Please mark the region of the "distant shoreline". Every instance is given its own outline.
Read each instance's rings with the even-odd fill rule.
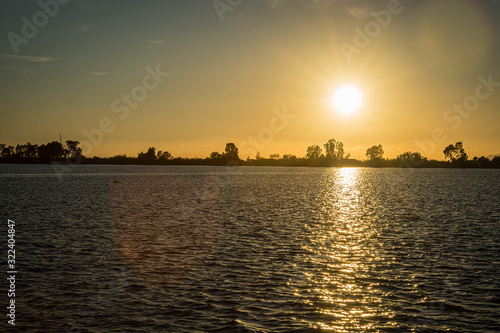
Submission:
[[[380,162],[352,160],[336,162],[326,161],[311,161],[306,159],[302,159],[295,161],[287,161],[266,159],[245,161],[246,160],[234,161],[227,163],[219,163],[206,159],[186,159],[176,158],[164,163],[147,163],[134,161],[136,158],[130,158],[130,161],[113,161],[112,158],[95,158],[86,158],[79,162],[75,161],[62,162],[58,161],[53,161],[49,163],[37,161],[6,161],[0,158],[0,164],[9,165],[17,164],[20,165],[52,165],[62,167],[73,167],[79,165],[92,165],[143,166],[215,166],[235,167],[239,166],[260,167],[317,167],[330,168],[335,167],[339,168],[346,167],[385,168],[434,169],[439,168],[462,169],[500,169],[500,163],[489,162],[489,165],[479,165],[473,161],[467,161],[459,164],[446,161],[440,161],[434,160],[426,161],[417,166],[410,163],[401,163],[401,161],[396,159],[378,161]]]
[[[116,155],[112,157],[87,157],[82,154],[82,149],[79,141],[67,140],[64,146],[62,142],[54,141],[41,145],[35,145],[28,143],[14,147],[0,144],[0,163],[37,164],[55,164],[61,166],[72,166],[80,164],[121,165],[196,165],[219,166],[277,166],[300,167],[378,167],[408,168],[500,168],[500,155],[495,156],[491,159],[483,156],[469,159],[461,141],[451,144],[444,149],[443,153],[447,161],[429,160],[419,152],[408,151],[399,155],[394,159],[383,158],[384,151],[382,145],[374,145],[366,150],[367,160],[362,161],[351,158],[350,153],[345,153],[342,142],[331,138],[324,146],[324,150],[318,145],[309,146],[305,158],[290,154],[272,154],[267,158],[262,157],[258,151],[253,159],[242,160],[239,156],[239,150],[234,143],[227,143],[222,153],[215,151],[205,158],[192,158],[174,157],[167,151],[157,151],[155,147],[151,147],[145,152],[138,153],[136,158],[125,155]]]

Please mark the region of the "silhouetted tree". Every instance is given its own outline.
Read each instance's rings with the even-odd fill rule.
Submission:
[[[216,151],[215,151],[210,154],[210,159],[215,160],[219,160],[223,158],[223,155]]]
[[[482,155],[479,159],[476,155],[476,157],[474,157],[472,161],[474,166],[477,167],[482,168],[486,168],[490,166],[491,161],[487,158],[483,156]]]
[[[153,163],[156,159],[156,148],[154,147],[150,147],[146,153],[142,152],[138,154],[138,160],[143,163],[149,164]]]
[[[344,152],[343,143],[334,139],[330,139],[327,143],[324,144],[325,154],[328,159],[336,160],[340,160],[344,159]]]
[[[2,150],[2,157],[6,158],[10,158],[14,153],[14,147],[12,146],[5,146],[5,144]]]
[[[366,154],[367,158],[371,161],[379,161],[382,159],[384,152],[382,145],[378,144],[380,145],[375,145],[367,149]]]
[[[280,154],[278,153],[275,153],[271,154],[269,158],[272,159],[278,160],[280,158]]]
[[[29,142],[27,142],[26,147],[27,145],[26,153],[28,158],[33,159],[38,157],[38,152],[37,154],[38,149],[38,145],[33,145]]]
[[[321,156],[322,150],[318,145],[312,145],[307,148],[306,154],[306,158],[309,159],[317,159]]]
[[[63,147],[61,143],[57,141],[53,141],[51,142],[46,144],[39,147],[38,148],[38,155],[41,161],[45,163],[50,163],[54,161],[61,160],[62,160],[64,152],[64,151]]]
[[[495,156],[491,161],[490,165],[493,167],[498,168],[500,168],[500,156]]]
[[[168,151],[158,151],[157,154],[157,161],[160,163],[164,163],[171,159],[172,156],[171,155]]]
[[[238,152],[238,148],[236,147],[234,143],[227,143],[225,149],[224,156],[227,162],[234,161],[238,162],[240,161]]]
[[[82,155],[82,149],[79,147],[77,146],[81,143],[78,141],[68,140],[66,141],[68,156],[67,154],[67,158],[71,159],[75,159],[77,160],[81,159]]]
[[[15,153],[14,155],[16,159],[23,159],[27,157],[26,155],[27,147],[26,145],[17,144],[15,149]]]
[[[468,157],[464,150],[462,142],[458,142],[454,145],[450,144],[450,145],[446,147],[443,151],[445,158],[450,160],[452,163],[457,164],[457,163],[461,164],[466,162]]]
[[[404,166],[412,166],[414,167],[419,166],[427,159],[418,152],[411,152],[409,151],[402,154],[398,155],[396,159],[401,163],[406,162]]]

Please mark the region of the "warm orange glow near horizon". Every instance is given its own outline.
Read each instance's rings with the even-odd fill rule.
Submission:
[[[183,2],[163,4],[167,17],[141,18],[130,27],[129,17],[148,5],[134,4],[118,17],[95,17],[96,23],[81,31],[54,20],[30,45],[20,44],[20,56],[11,50],[0,53],[1,93],[3,104],[0,143],[14,146],[28,142],[40,145],[60,138],[81,141],[85,155],[107,157],[120,154],[134,156],[150,147],[184,157],[206,157],[215,151],[222,152],[226,143],[233,142],[241,150],[243,158],[276,154],[292,154],[303,157],[309,145],[322,145],[333,138],[344,143],[345,151],[355,158],[363,159],[367,148],[381,143],[388,159],[408,151],[417,151],[428,158],[443,159],[443,148],[461,140],[469,156],[500,154],[500,135],[498,130],[500,97],[500,70],[496,63],[498,52],[494,45],[496,29],[488,12],[474,1],[401,2],[400,10],[383,24],[365,13],[387,11],[387,2],[368,2],[353,7],[349,2],[336,2],[329,7],[306,6],[301,2],[276,0],[276,7],[258,2],[246,2],[228,14],[222,23],[216,14],[193,10]],[[295,117],[282,121],[272,110],[284,108]],[[13,17],[6,33],[19,30],[19,20]],[[178,22],[175,8],[185,13],[189,20]],[[100,29],[110,24],[115,27],[106,35]],[[75,47],[69,48],[60,39],[75,41]],[[63,25],[56,30],[64,32],[64,37],[50,30],[56,28],[55,23]],[[477,103],[468,96],[475,97],[476,90],[481,94]],[[348,53],[339,46],[349,44]],[[39,48],[38,43],[52,47]]]

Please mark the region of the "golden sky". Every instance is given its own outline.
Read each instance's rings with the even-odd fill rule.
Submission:
[[[0,6],[3,16],[0,31],[3,36],[0,46],[0,95],[1,105],[0,142],[13,145],[28,142],[42,144],[59,138],[80,140],[87,155],[108,156],[125,153],[133,156],[151,146],[185,157],[205,157],[215,150],[221,152],[227,142],[235,142],[244,158],[259,151],[263,157],[273,153],[303,155],[310,144],[322,145],[331,138],[342,141],[346,151],[356,158],[364,159],[366,148],[381,143],[388,158],[406,151],[418,151],[430,158],[443,159],[442,149],[449,144],[461,140],[470,157],[500,153],[500,114],[500,72],[495,61],[499,58],[498,42],[500,3],[493,1],[339,1],[318,0],[218,1],[99,1],[81,0],[57,5],[44,24],[40,11],[49,13],[35,1],[2,1]],[[362,106],[355,112],[344,114],[332,106],[331,100],[336,89],[347,84],[357,87],[363,98]],[[36,34],[25,27],[27,21],[38,30]]]

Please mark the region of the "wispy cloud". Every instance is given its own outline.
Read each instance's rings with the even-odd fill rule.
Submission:
[[[24,56],[20,55],[4,54],[5,55],[0,55],[1,58],[8,59],[18,60],[30,62],[51,62],[59,60],[57,58],[41,56]]]
[[[23,73],[23,76],[32,71],[30,69],[20,68],[8,66],[0,66],[0,71],[14,71]]]
[[[150,49],[154,49],[154,46],[157,45],[161,44],[165,42],[164,40],[148,40],[147,45],[145,47]]]
[[[106,72],[90,72],[88,77],[86,78],[89,80],[94,81],[98,79],[100,77],[106,74]]]

